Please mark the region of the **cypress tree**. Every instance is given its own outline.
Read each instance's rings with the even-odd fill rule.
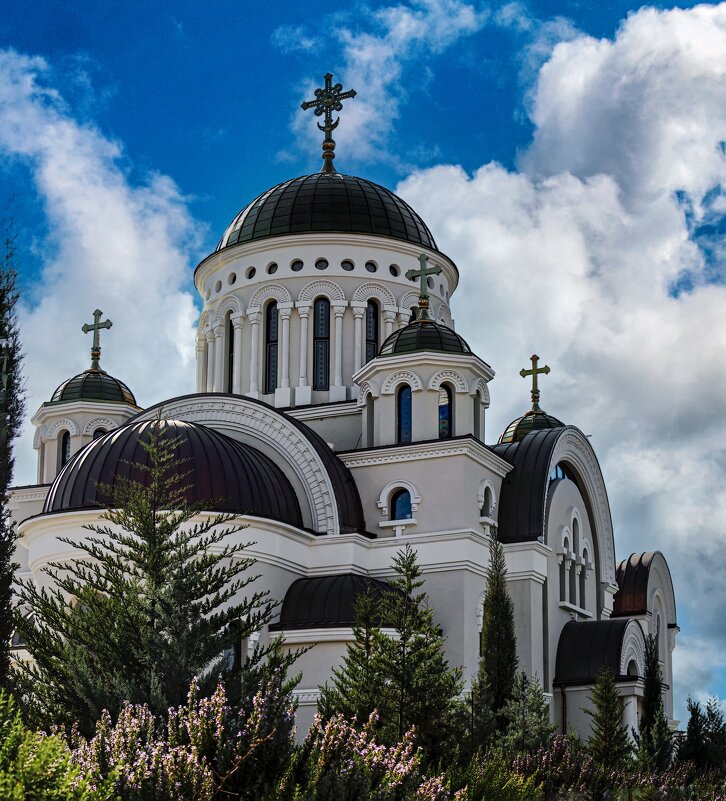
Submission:
[[[513,683],[517,672],[518,664],[514,618],[514,606],[507,589],[507,573],[504,549],[494,531],[490,539],[490,562],[486,575],[486,585],[484,601],[481,641],[482,656],[477,686],[481,688],[486,687],[491,701],[491,710],[495,717],[497,729],[501,732],[506,724],[502,711],[512,695]]]
[[[524,671],[519,671],[514,682],[512,696],[503,709],[503,715],[506,722],[506,727],[499,741],[505,752],[532,755],[541,749],[547,749],[550,745],[557,726],[550,723],[549,704],[546,699],[542,688],[537,679],[530,680]]]
[[[258,648],[252,665],[240,658],[224,659],[222,654],[240,652],[240,643],[271,620],[273,607],[266,592],[252,592],[247,587],[258,577],[247,574],[254,561],[244,556],[245,543],[228,544],[229,537],[242,529],[232,514],[202,514],[209,503],[190,503],[185,500],[186,481],[185,462],[174,457],[178,443],[160,419],[155,422],[144,445],[150,459],[142,481],[120,481],[115,491],[106,486],[102,491],[113,498],[113,506],[101,515],[102,524],[86,526],[93,535],[79,541],[62,540],[83,553],[83,558],[45,568],[52,587],[40,589],[31,581],[19,583],[20,600],[33,614],[18,624],[34,662],[23,666],[30,696],[41,720],[78,720],[82,731],[90,734],[103,709],[116,716],[124,700],[147,704],[156,715],[183,703],[194,677],[200,677],[202,693],[212,692],[220,676],[226,678],[230,697],[239,696],[244,676],[265,654]]]
[[[10,237],[6,239],[4,261],[0,266],[0,340],[5,343],[0,349],[0,688],[10,689],[12,683],[10,647],[14,626],[12,583],[15,566],[13,560],[16,536],[8,507],[8,494],[14,468],[13,443],[19,432],[25,405],[21,371],[22,360],[16,314],[18,299],[17,276],[14,264],[15,255],[14,238]]]
[[[670,766],[673,752],[673,739],[665,713],[662,696],[663,684],[657,641],[653,635],[648,635],[645,645],[644,676],[644,691],[642,705],[642,714],[639,722],[640,730],[635,737],[638,744],[638,760],[646,769],[662,773]]]

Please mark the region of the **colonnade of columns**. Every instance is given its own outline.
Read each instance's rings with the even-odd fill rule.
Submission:
[[[246,321],[249,330],[249,371],[246,394],[257,398],[260,394],[260,359],[264,349],[264,316],[262,307],[253,307],[243,313],[233,314],[211,325],[197,338],[197,391],[243,393],[243,330]],[[297,313],[299,324],[299,369],[295,389],[297,406],[312,403],[312,385],[309,378],[310,326],[309,321],[313,305],[312,301],[278,302],[278,312],[280,324],[279,347],[280,359],[278,387],[276,391],[276,405],[290,405],[292,380],[290,374],[291,323],[293,308]],[[330,306],[333,326],[330,393],[330,401],[346,399],[346,385],[352,382],[343,378],[344,332],[344,317],[347,307],[352,307],[354,327],[354,372],[360,369],[364,362],[364,322],[367,302],[332,300]],[[401,328],[408,324],[411,310],[385,305],[380,312],[382,335],[380,344],[397,328]],[[228,319],[232,322],[233,349],[231,387],[226,362],[229,351]]]

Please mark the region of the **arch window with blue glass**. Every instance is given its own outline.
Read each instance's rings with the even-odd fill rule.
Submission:
[[[268,304],[265,314],[265,393],[270,394],[274,393],[277,387],[278,361],[278,306],[276,301],[273,301]]]
[[[453,393],[450,386],[444,384],[439,388],[438,411],[438,424],[439,438],[442,439],[453,436]]]
[[[378,304],[373,300],[368,300],[366,308],[366,326],[365,361],[366,363],[377,356],[379,344],[379,313]]]
[[[412,439],[412,393],[410,385],[404,384],[399,388],[397,396],[397,444],[411,443]]]
[[[71,435],[67,430],[63,432],[60,443],[60,467],[62,467],[70,461],[71,453]]]
[[[330,334],[330,303],[326,297],[316,299],[314,304],[313,345],[313,389],[317,391],[327,391],[329,387]]]
[[[412,507],[411,496],[408,490],[401,489],[394,492],[391,498],[390,507],[392,520],[401,520],[412,519]]]

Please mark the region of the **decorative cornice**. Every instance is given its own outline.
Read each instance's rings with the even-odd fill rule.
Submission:
[[[354,415],[360,414],[356,401],[347,401],[342,403],[326,404],[321,404],[302,407],[294,407],[284,410],[286,414],[296,419],[303,421],[315,419]]]
[[[455,368],[461,369],[463,364],[475,373],[477,379],[482,378],[488,383],[495,375],[494,371],[488,364],[472,353],[451,353],[431,351],[421,353],[410,353],[398,355],[389,355],[373,359],[365,364],[352,376],[354,383],[359,383],[364,380],[379,372],[399,369],[412,369],[419,365],[426,367]]]

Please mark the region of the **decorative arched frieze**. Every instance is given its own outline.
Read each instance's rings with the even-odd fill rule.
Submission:
[[[298,302],[311,301],[321,295],[327,297],[331,302],[338,301],[346,301],[345,295],[342,289],[337,283],[327,280],[316,280],[305,285],[300,292],[298,298]]]
[[[357,406],[361,407],[366,404],[367,396],[370,395],[374,398],[378,397],[378,391],[370,381],[364,381],[358,385],[358,391]]]
[[[203,338],[206,331],[210,324],[210,315],[209,310],[205,309],[200,317],[198,325],[198,336]]]
[[[421,497],[413,484],[405,480],[395,480],[388,483],[380,493],[377,505],[384,517],[389,517],[389,502],[394,492],[402,489],[408,491],[411,499],[411,509],[412,513],[416,512],[421,501]]]
[[[637,667],[637,675],[643,678],[645,670],[645,639],[641,626],[634,620],[630,620],[625,628],[621,645],[620,658],[620,675],[627,675],[629,665],[633,660]]]
[[[412,391],[423,390],[423,385],[421,380],[416,374],[409,370],[401,370],[393,373],[386,378],[381,389],[381,394],[394,394],[398,385],[403,383],[410,384]]]
[[[357,302],[364,302],[372,298],[376,298],[381,301],[382,305],[394,307],[396,306],[395,298],[392,292],[385,287],[375,282],[368,282],[358,287],[354,292],[352,297],[352,301]]]
[[[428,383],[428,389],[438,390],[443,383],[450,383],[454,388],[457,393],[464,393],[468,391],[468,386],[466,381],[462,375],[457,371],[450,369],[442,369],[434,374]]]
[[[490,404],[490,395],[487,382],[482,377],[473,382],[469,390],[472,397],[478,393],[480,396],[482,405],[486,408],[488,408]]]
[[[341,533],[334,487],[322,459],[301,430],[283,415],[268,406],[240,396],[205,394],[181,398],[163,403],[163,413],[169,417],[208,426],[232,436],[239,435],[240,439],[255,445],[255,440],[273,451],[280,464],[287,465],[304,491],[312,519],[312,528],[320,533],[335,534]],[[152,407],[134,419],[155,419],[160,408]]]
[[[568,427],[558,439],[553,450],[546,475],[549,476],[556,465],[561,462],[565,462],[573,468],[577,476],[580,490],[591,513],[591,531],[597,551],[593,556],[593,562],[600,565],[600,581],[608,585],[614,593],[617,589],[615,574],[615,554],[612,521],[607,493],[600,467],[590,444],[583,434],[577,429]]]
[[[252,308],[260,308],[269,300],[275,300],[279,303],[288,303],[293,301],[289,291],[281,283],[269,283],[257,289],[251,297],[247,307]]]
[[[226,315],[229,311],[233,315],[238,315],[243,313],[243,307],[239,299],[234,295],[228,295],[218,307],[216,315],[216,323],[217,325],[223,322]]]
[[[55,439],[61,430],[67,430],[71,436],[76,436],[80,433],[78,427],[74,421],[69,418],[62,418],[55,421],[50,425],[44,438],[47,439]]]
[[[47,439],[47,427],[44,425],[39,425],[36,429],[33,440],[33,449],[39,449],[42,440]]]
[[[95,417],[88,422],[84,427],[83,432],[84,435],[92,435],[98,427],[103,427],[108,431],[117,428],[117,424],[108,418],[104,417]]]
[[[435,317],[438,322],[448,327],[452,327],[453,321],[450,312],[448,308],[445,304],[441,304],[437,309],[435,313]]]
[[[399,308],[405,311],[409,311],[412,306],[418,307],[419,299],[419,293],[414,291],[410,291],[405,293],[402,297],[399,302]]]
[[[676,625],[676,608],[675,599],[670,571],[664,556],[660,551],[654,553],[648,576],[647,595],[647,609],[652,613],[657,607],[658,599],[661,602],[665,617],[664,624],[671,626]]]

